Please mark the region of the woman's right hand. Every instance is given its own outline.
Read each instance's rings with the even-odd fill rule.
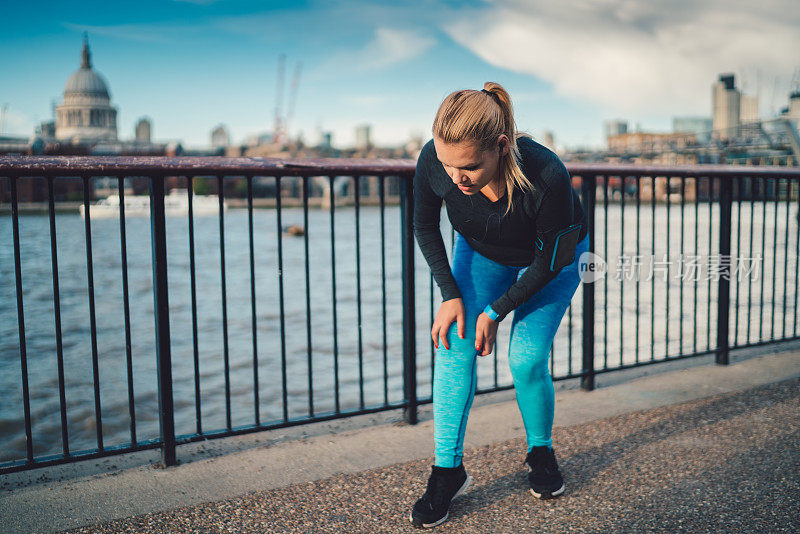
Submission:
[[[457,328],[459,337],[463,340],[465,333],[465,310],[462,298],[455,298],[443,302],[440,307],[436,315],[431,332],[431,336],[434,344],[437,349],[439,348],[439,339],[441,339],[445,349],[449,349],[449,344],[447,338],[447,333],[453,321],[457,321]]]

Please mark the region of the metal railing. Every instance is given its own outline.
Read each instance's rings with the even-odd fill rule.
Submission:
[[[0,157],[0,201],[9,203],[13,246],[0,246],[0,274],[16,282],[1,290],[0,357],[7,392],[17,388],[17,398],[5,394],[0,412],[6,434],[0,441],[20,452],[0,458],[0,473],[160,447],[164,465],[175,465],[177,444],[401,408],[408,423],[416,423],[418,406],[432,401],[433,347],[428,333],[440,297],[412,237],[413,162],[392,160],[271,160],[247,158],[168,158]],[[550,364],[553,380],[580,379],[583,388],[593,389],[596,374],[676,359],[714,353],[717,363],[727,364],[730,350],[797,339],[798,239],[799,169],[719,166],[669,167],[567,165],[589,218],[590,250],[607,262],[607,274],[580,286],[554,342]],[[118,261],[105,252],[116,244],[109,224],[92,223],[92,180],[112,176],[119,196]],[[19,184],[38,177],[47,187],[47,221],[25,233],[20,226]],[[503,322],[493,357],[480,359],[478,393],[513,388],[501,348],[510,321]],[[67,179],[81,180],[84,212],[81,236],[74,215],[57,215],[54,184]],[[149,190],[149,228],[126,218],[126,179],[146,180]],[[677,247],[683,276],[686,256],[722,258],[707,280],[676,281],[670,262]],[[165,182],[187,189],[188,213],[175,219],[167,213]],[[216,191],[216,217],[202,218],[195,214],[195,183]],[[765,261],[760,280],[730,278],[740,272],[735,261],[744,251]],[[611,282],[611,267],[642,266],[633,260],[651,255],[650,276],[644,281],[623,275]],[[244,183],[247,204],[238,220],[226,206],[227,183]],[[117,407],[109,433],[104,435],[101,370],[116,374],[104,396]],[[270,183],[275,211],[254,209],[254,184]],[[82,240],[86,267],[59,268],[59,251],[72,255]],[[68,396],[71,391],[87,391],[89,378],[78,376],[91,358],[91,398]],[[76,270],[86,287],[84,304],[74,302],[84,291],[63,291],[61,280],[77,288]],[[151,423],[156,410],[159,430],[144,438],[136,423]],[[301,227],[301,242],[283,231],[290,218]],[[32,316],[37,333],[26,333],[26,310],[36,306]],[[221,328],[216,352],[202,340]],[[8,377],[18,357],[19,381]],[[152,289],[152,311],[141,295]],[[655,266],[664,267],[665,279],[658,283]],[[39,334],[45,322],[53,324],[52,333]],[[252,370],[252,387],[245,383],[246,369]],[[454,235],[443,216],[443,232]],[[67,236],[56,234],[59,226],[68,228]],[[79,309],[88,302],[88,318]],[[78,347],[85,336],[91,345]],[[58,247],[68,237],[69,248]]]

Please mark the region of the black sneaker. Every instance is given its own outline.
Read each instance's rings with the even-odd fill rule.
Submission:
[[[471,477],[466,474],[463,464],[453,468],[446,468],[432,465],[432,472],[428,480],[426,492],[414,505],[410,516],[410,520],[416,528],[432,528],[442,523],[448,518],[451,501],[466,491],[471,483]]]
[[[534,497],[541,499],[547,499],[559,496],[564,492],[565,488],[564,483],[557,464],[554,452],[550,447],[544,446],[535,446],[528,453],[525,461],[530,467],[528,478],[530,485],[530,491]]]

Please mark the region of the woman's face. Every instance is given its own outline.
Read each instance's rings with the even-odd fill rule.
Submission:
[[[500,157],[508,152],[508,140],[505,135],[501,135],[496,146],[487,150],[480,150],[478,144],[470,141],[464,141],[457,143],[446,143],[437,137],[434,137],[434,141],[437,157],[452,180],[458,187],[461,192],[467,195],[475,195],[490,184],[498,181],[500,172]]]

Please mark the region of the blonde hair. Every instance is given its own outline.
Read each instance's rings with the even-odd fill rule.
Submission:
[[[508,204],[505,215],[513,209],[512,197],[515,186],[522,189],[534,190],[533,184],[523,173],[519,163],[520,154],[517,142],[518,137],[528,137],[527,134],[516,131],[510,95],[501,85],[493,82],[485,82],[483,90],[460,90],[453,92],[444,99],[437,112],[432,129],[433,135],[446,143],[476,142],[481,150],[488,150],[495,146],[500,135],[505,134],[509,141],[509,151],[501,160],[501,176],[505,181],[508,198]]]

